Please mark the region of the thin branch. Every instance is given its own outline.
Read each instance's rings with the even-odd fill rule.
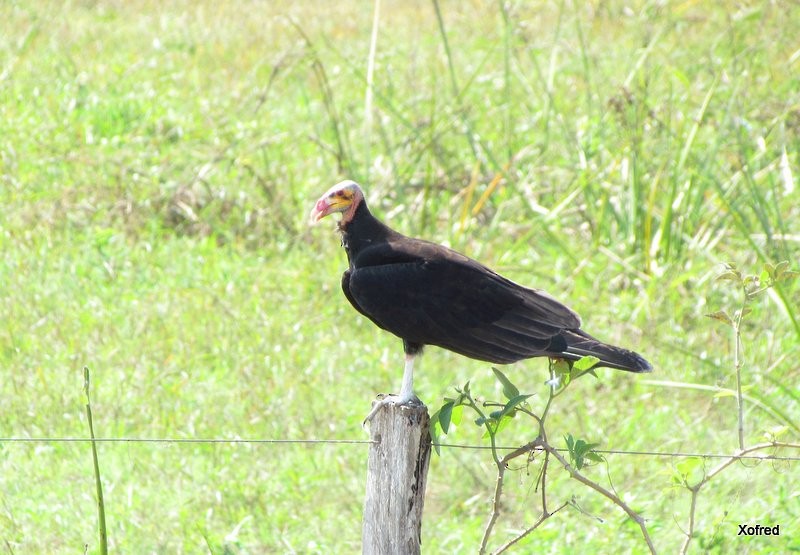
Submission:
[[[631,519],[635,521],[639,526],[651,553],[656,553],[656,551],[646,527],[644,518],[634,511],[620,498],[617,495],[582,475],[579,471],[572,467],[568,461],[549,444],[545,443],[542,447],[554,456],[564,467],[570,475],[573,478],[601,494],[625,511]]]
[[[736,383],[738,422],[738,441],[740,450],[744,450],[744,408],[741,373],[742,367],[742,351],[741,332],[740,327],[746,305],[746,301],[738,313],[740,314],[736,318],[733,325],[735,346],[734,353],[734,365],[736,373]]]
[[[800,443],[780,442],[774,441],[761,443],[736,452],[712,470],[708,474],[700,483],[701,487],[727,467],[738,460],[743,456],[758,451],[770,448],[784,448],[800,450]],[[771,460],[771,457],[764,457],[764,460]]]
[[[534,451],[535,449],[544,447],[543,441],[540,437],[533,441],[509,453],[499,460],[496,459],[497,472],[497,476],[492,504],[492,512],[484,532],[479,549],[479,553],[485,553],[489,538],[501,511],[500,500],[503,490],[504,476],[510,461],[518,457]],[[490,437],[494,438],[491,432]]]
[[[565,502],[551,512],[543,511],[538,520],[531,526],[514,538],[510,540],[495,551],[494,550],[493,555],[498,555],[508,549],[531,533],[548,519],[557,513],[569,504],[569,502]]]
[[[465,399],[470,407],[477,412],[480,418],[484,423],[484,425],[490,438],[491,449],[492,455],[496,465],[500,465],[500,459],[498,459],[495,433],[484,413],[477,405],[477,404],[469,393],[464,394]]]
[[[689,488],[691,492],[691,499],[688,529],[685,533],[686,537],[681,547],[680,554],[684,555],[687,553],[689,545],[694,534],[696,504],[699,488],[697,489]]]
[[[545,457],[542,468],[541,475],[541,484],[542,492],[541,490],[542,507],[543,513],[548,513],[547,504],[546,491],[546,487],[547,469],[549,461],[550,452],[545,452]],[[559,509],[553,512],[557,512]]]
[[[692,486],[686,485],[687,489],[691,492],[691,501],[689,517],[688,529],[685,533],[686,537],[680,551],[682,555],[686,554],[694,534],[697,497],[701,488],[703,487],[726,468],[746,455],[755,452],[771,448],[783,448],[796,449],[800,450],[800,443],[779,442],[775,441],[755,445],[747,448],[738,450],[732,455],[714,468],[708,473],[696,484]],[[764,460],[770,460],[772,457],[764,457]]]
[[[494,495],[492,501],[492,509],[490,517],[483,534],[479,550],[479,554],[483,555],[486,551],[486,547],[488,543],[489,538],[500,513],[500,499],[503,491],[504,477],[506,466],[497,463],[497,474]]]

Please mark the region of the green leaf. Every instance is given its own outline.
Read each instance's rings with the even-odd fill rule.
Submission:
[[[703,462],[701,458],[697,457],[689,457],[676,464],[676,470],[680,477],[680,482],[687,485],[691,482],[693,483],[697,483],[702,479],[703,471]]]
[[[766,440],[771,441],[775,441],[782,435],[789,430],[789,427],[785,425],[778,425],[765,430],[763,435]]]
[[[749,314],[752,313],[752,308],[748,307],[750,306],[746,306],[742,308],[741,313],[741,319]]]
[[[775,268],[774,276],[776,280],[780,279],[789,267],[789,261],[785,260],[778,263]]]
[[[596,443],[588,443],[582,439],[576,439],[569,433],[565,438],[571,461],[578,471],[587,465],[587,460],[597,464],[605,460],[603,456],[592,451],[600,444]]]
[[[438,417],[439,411],[437,411],[431,418],[429,426],[429,432],[431,439],[431,441],[438,456],[441,456],[439,445],[440,436],[439,432],[441,428]]]
[[[558,375],[568,375],[570,371],[570,364],[567,360],[563,359],[551,359],[550,368]]]
[[[452,401],[444,404],[438,412],[438,420],[441,427],[443,434],[448,434],[454,405]]]
[[[457,426],[461,423],[462,419],[463,411],[463,405],[455,405],[451,413],[451,423]]]
[[[732,390],[727,389],[725,390],[721,390],[715,393],[713,397],[716,398],[720,398],[736,396],[737,394],[736,392]]]
[[[485,430],[482,437],[485,438],[495,436],[512,420],[507,416],[502,418],[485,418],[483,425],[485,428]]]
[[[774,278],[775,276],[775,271],[776,269],[774,265],[770,263],[765,263],[764,265],[764,269],[762,273],[762,276],[765,272],[769,278]],[[766,282],[766,280],[762,279],[762,281]]]
[[[512,421],[512,417],[511,416],[507,416],[498,420],[494,430],[495,436],[499,433]]]
[[[593,451],[590,451],[585,454],[585,457],[593,462],[597,463],[601,463],[605,461],[605,457],[600,454]]]
[[[728,265],[728,268],[715,278],[719,281],[727,280],[734,281],[742,283],[743,279],[741,273],[732,265]]]
[[[571,434],[565,437],[568,450],[572,464],[579,470],[580,470],[583,465],[583,458],[579,451],[582,440],[575,440]]]
[[[507,377],[503,372],[496,368],[492,367],[492,371],[493,371],[497,379],[502,385],[503,389],[503,393],[507,399],[512,399],[516,397],[520,394],[518,389]]]
[[[565,439],[569,453],[572,455],[574,451],[574,439],[572,435],[568,434],[565,438]]]
[[[683,460],[676,464],[676,469],[680,474],[684,476],[688,474],[695,467],[697,463],[697,458],[691,457],[693,458],[687,458]]]
[[[737,310],[735,313],[735,316],[736,320],[740,321],[746,316],[752,312],[752,308],[746,306],[741,309],[741,311]]]
[[[601,360],[597,357],[593,356],[585,356],[573,363],[573,370],[583,371],[588,370],[594,367]]]
[[[509,400],[504,407],[501,412],[501,417],[508,415],[513,413],[518,405],[524,402],[529,398],[533,396],[533,394],[520,394]]]
[[[790,279],[794,279],[800,276],[800,272],[791,270],[785,270],[778,279],[780,281],[786,281]]]
[[[715,312],[706,314],[705,316],[722,322],[732,327],[734,326],[734,322],[725,310],[720,310]]]
[[[581,439],[576,441],[575,449],[578,454],[584,455],[592,450],[600,444],[596,443],[588,443]]]

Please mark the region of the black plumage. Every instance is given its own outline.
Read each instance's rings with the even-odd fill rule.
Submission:
[[[651,371],[651,365],[637,353],[601,342],[580,329],[581,321],[576,313],[546,293],[518,285],[479,263],[444,246],[402,235],[378,220],[370,213],[359,187],[351,180],[336,185],[320,199],[312,212],[315,221],[334,211],[344,213],[339,225],[349,265],[342,278],[342,289],[353,306],[377,325],[401,338],[407,355],[412,358],[426,345],[435,345],[475,359],[504,365],[528,358],[542,356],[576,360],[589,354],[601,359],[597,365],[635,372]]]

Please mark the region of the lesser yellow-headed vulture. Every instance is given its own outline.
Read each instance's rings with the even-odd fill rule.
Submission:
[[[338,225],[349,264],[342,277],[344,295],[357,310],[377,325],[402,339],[406,357],[405,370],[398,403],[406,403],[413,399],[413,361],[426,345],[435,345],[474,359],[500,364],[506,364],[533,357],[554,357],[573,361],[591,355],[598,358],[597,367],[607,367],[633,372],[649,372],[652,366],[637,353],[601,342],[580,329],[581,321],[576,313],[544,292],[518,285],[479,263],[444,246],[399,234],[377,219],[370,212],[359,184],[348,180],[333,186],[318,200],[311,213],[311,221],[316,222],[328,215],[337,212],[343,215]],[[382,405],[377,404],[368,418]]]

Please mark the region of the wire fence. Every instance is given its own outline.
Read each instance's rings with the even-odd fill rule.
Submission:
[[[93,439],[82,437],[2,437],[0,443],[141,443],[152,444],[250,444],[254,445],[275,444],[284,445],[288,444],[307,445],[369,445],[380,443],[369,439],[281,439],[259,438],[162,438],[110,437]],[[800,462],[800,456],[789,456],[761,453],[738,455],[734,454],[635,450],[601,449],[593,449],[595,453],[606,455],[675,458],[737,459],[744,460]],[[436,443],[435,446],[446,449],[491,450],[492,446],[446,443]],[[496,451],[516,451],[521,446],[495,446]],[[567,448],[555,448],[556,451],[569,452]]]

